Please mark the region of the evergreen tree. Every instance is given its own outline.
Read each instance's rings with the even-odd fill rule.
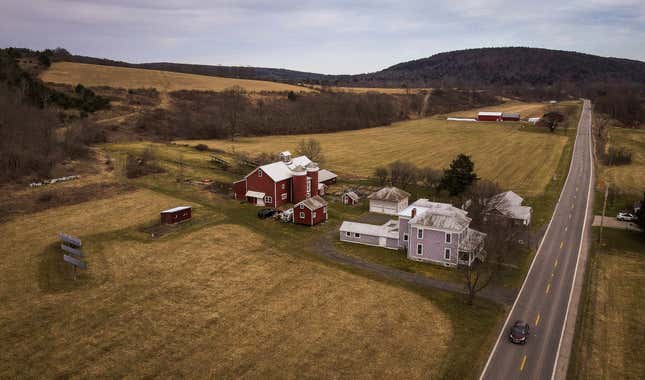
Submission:
[[[440,188],[448,191],[451,196],[459,195],[468,189],[478,178],[474,170],[474,164],[468,155],[460,154],[451,162],[449,169],[444,170],[444,173],[440,183]]]

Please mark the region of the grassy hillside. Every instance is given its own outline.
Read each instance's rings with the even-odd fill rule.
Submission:
[[[489,106],[466,111],[460,111],[449,114],[448,116],[457,117],[475,118],[480,111],[498,111],[505,112],[520,113],[521,118],[524,119],[531,117],[541,117],[545,112],[545,110],[551,106],[551,104],[535,102],[537,103],[515,102],[511,101],[499,106]]]
[[[293,91],[297,92],[301,91],[308,92],[313,90],[302,87],[273,82],[253,80],[213,77],[200,75],[151,70],[67,62],[54,62],[50,68],[41,74],[41,79],[46,82],[69,84],[75,85],[79,83],[88,86],[107,86],[119,88],[155,88],[160,91],[194,90],[209,91],[220,91],[233,86],[239,86],[250,92],[258,92],[265,91],[272,92]]]
[[[645,243],[639,233],[608,229],[603,230],[604,246],[598,246],[598,230],[595,229],[592,249],[585,281],[585,289],[581,303],[581,310],[568,378],[573,379],[641,379],[645,377],[645,365],[637,348],[645,346],[645,330],[642,323],[642,317],[645,310],[645,293],[642,285],[645,279],[642,268],[645,263]]]
[[[568,138],[560,133],[553,134],[530,127],[522,128],[519,123],[486,123],[450,122],[437,118],[431,118],[394,123],[390,126],[354,131],[314,135],[321,143],[326,159],[325,167],[345,175],[366,177],[372,175],[374,168],[396,160],[407,160],[421,166],[428,166],[438,169],[445,168],[458,153],[471,154],[475,164],[475,171],[483,178],[499,182],[501,186],[529,196],[542,193],[553,176]],[[254,153],[293,150],[301,139],[311,137],[307,135],[275,136],[257,138],[244,138],[233,142],[222,140],[192,140],[179,142],[193,145],[203,143],[211,147],[229,151],[233,148],[238,151]],[[504,106],[495,108],[504,111]]]

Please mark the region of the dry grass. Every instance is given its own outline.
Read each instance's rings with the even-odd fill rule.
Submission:
[[[496,106],[489,106],[466,111],[460,111],[449,114],[452,117],[458,117],[475,118],[478,112],[484,111],[513,112],[520,113],[520,116],[524,119],[531,117],[538,117],[543,115],[548,107],[553,106],[547,103],[528,103],[513,101],[512,101]],[[571,102],[564,102],[567,104]]]
[[[265,91],[272,92],[293,91],[297,92],[301,91],[308,92],[313,90],[307,88],[274,82],[226,78],[152,70],[119,67],[66,62],[54,62],[50,68],[42,73],[41,78],[46,82],[61,83],[75,85],[79,83],[88,86],[107,86],[119,88],[155,88],[162,93],[180,90],[220,91],[235,86],[239,86],[250,92],[258,92]],[[162,106],[164,106],[164,95],[162,94]]]
[[[410,93],[413,94],[423,92],[431,93],[432,89],[430,88],[412,88],[408,89],[404,88],[400,88],[360,87],[351,87],[329,86],[322,86],[316,85],[312,87],[318,90],[325,88],[335,92],[364,93],[370,92],[374,92],[388,94],[406,94]]]
[[[627,148],[632,154],[632,163],[628,165],[608,167],[610,166],[600,165],[600,177],[609,183],[616,186],[624,192],[639,195],[645,190],[645,129],[610,128],[609,132],[608,145],[611,146]]]
[[[464,153],[472,156],[477,174],[484,178],[498,182],[502,186],[528,196],[542,193],[554,174],[567,139],[564,135],[537,132],[534,128],[520,128],[517,123],[484,123],[450,122],[434,118],[399,122],[390,126],[336,133],[318,134],[313,137],[320,141],[327,161],[324,166],[341,174],[366,177],[372,175],[374,168],[398,160],[407,160],[421,166],[428,166],[438,169],[446,167],[457,154]],[[211,147],[230,151],[233,146],[238,151],[254,153],[293,150],[301,139],[312,137],[312,134],[239,139],[236,143],[222,140],[190,141],[179,141],[193,145],[204,143]]]
[[[432,302],[418,294],[288,254],[275,251],[264,237],[238,225],[214,225],[197,230],[190,226],[180,227],[178,232],[152,241],[139,233],[137,225],[157,218],[158,209],[188,202],[142,190],[106,200],[94,201],[22,217],[0,226],[0,233],[7,247],[0,268],[0,339],[3,343],[3,359],[0,365],[0,378],[26,377],[119,378],[123,377],[252,378],[390,377],[433,378],[450,363],[444,363],[453,332],[451,320]],[[60,229],[84,238],[90,268],[74,283],[68,279],[69,268],[58,269],[60,252],[52,245]],[[195,214],[208,212],[197,207]]]
[[[645,329],[643,328],[642,317],[645,310],[645,292],[642,285],[645,281],[645,275],[643,271],[645,246],[637,233],[615,230],[605,230],[604,237],[610,247],[600,248],[596,246],[592,255],[586,280],[582,314],[579,324],[569,378],[576,379],[643,379],[645,375],[645,366],[639,348],[645,344]],[[635,242],[632,247],[627,246],[626,242]]]

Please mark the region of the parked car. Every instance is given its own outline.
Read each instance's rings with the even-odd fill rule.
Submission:
[[[637,217],[634,215],[630,213],[624,212],[619,212],[616,218],[617,220],[621,221],[625,221],[632,222],[637,220]]]
[[[515,323],[511,329],[509,336],[511,342],[517,344],[526,344],[529,334],[530,329],[529,324],[523,321],[519,320],[515,322]]]
[[[258,217],[262,219],[268,218],[273,216],[276,212],[276,210],[274,209],[268,208],[264,208],[258,212]]]

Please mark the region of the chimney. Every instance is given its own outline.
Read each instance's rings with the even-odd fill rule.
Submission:
[[[413,208],[411,211],[411,218],[414,218],[416,216],[416,212],[417,212],[416,208]]]

